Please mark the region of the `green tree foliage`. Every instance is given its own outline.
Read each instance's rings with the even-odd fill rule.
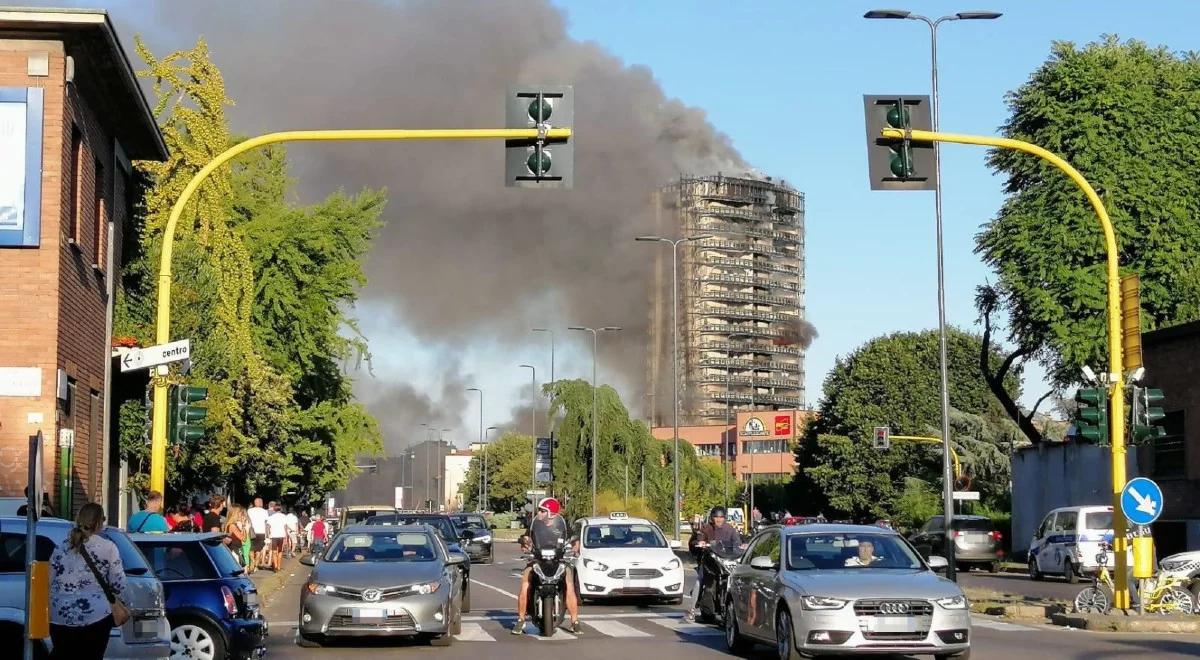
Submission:
[[[508,511],[517,509],[525,503],[525,492],[530,488],[532,476],[532,460],[533,444],[531,436],[512,432],[507,432],[485,446],[489,500],[489,506],[495,511]],[[483,459],[483,455],[475,455],[470,461],[467,473],[460,487],[463,501],[472,506],[477,502]]]
[[[1142,327],[1152,329],[1200,319],[1200,178],[1200,121],[1200,58],[1110,36],[1081,48],[1066,42],[1054,43],[1049,59],[1022,86],[1007,96],[1011,114],[1001,129],[1004,136],[1029,141],[1054,151],[1076,167],[1098,190],[1115,225],[1123,271],[1139,273],[1142,284]],[[981,312],[1002,311],[1009,317],[1009,334],[1017,358],[1040,360],[1058,387],[1078,383],[1081,365],[1107,366],[1105,337],[1105,251],[1097,217],[1071,180],[1039,159],[1013,151],[997,150],[990,155],[989,164],[1006,177],[1007,198],[998,214],[977,235],[977,251],[998,276],[990,308],[981,307]]]
[[[889,426],[893,435],[938,436],[941,422],[938,346],[938,332],[897,333],[872,339],[846,358],[839,358],[826,380],[818,418],[808,425],[796,451],[798,471],[792,485],[793,513],[860,518],[892,516],[908,476],[940,485],[941,453],[936,445],[896,441],[887,452],[874,449],[871,442],[874,426]],[[948,334],[947,349],[954,446],[963,459],[965,472],[986,482],[1001,481],[1007,486],[1007,448],[1014,430],[988,389],[976,363],[981,338],[952,328]],[[1010,376],[1008,389],[1015,394],[1018,384]]]
[[[383,194],[369,191],[353,197],[338,194],[313,207],[294,208],[283,201],[291,185],[282,148],[249,156],[213,172],[189,202],[176,228],[172,274],[171,338],[190,337],[193,345],[192,369],[187,380],[209,388],[207,435],[198,443],[169,447],[168,486],[175,491],[203,490],[216,485],[235,485],[241,495],[252,491],[276,494],[294,489],[303,500],[344,484],[353,469],[353,454],[377,450],[380,436],[373,420],[350,397],[349,386],[337,365],[362,349],[361,340],[340,336],[354,325],[344,311],[352,306],[363,280],[360,261],[378,224]],[[136,165],[147,183],[140,231],[127,237],[125,275],[117,301],[116,334],[135,337],[144,345],[155,343],[154,318],[158,266],[168,214],[188,182],[210,160],[233,144],[224,110],[230,105],[219,70],[211,63],[205,42],[158,60],[139,39],[136,48],[148,67],[139,74],[154,80],[155,112],[170,153],[166,163],[141,162]],[[143,433],[135,413],[140,403],[128,403],[121,412],[121,439],[136,472],[148,467],[135,439]]]

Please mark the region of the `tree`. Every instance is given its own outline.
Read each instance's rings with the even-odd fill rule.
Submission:
[[[854,518],[889,517],[901,493],[898,488],[908,476],[940,484],[941,453],[933,446],[897,441],[885,452],[871,447],[874,426],[889,426],[893,435],[940,436],[941,421],[938,332],[896,333],[872,339],[846,358],[839,358],[826,379],[819,415],[807,428],[796,450],[797,472],[792,484],[793,510],[811,514],[846,515]],[[987,450],[987,445],[1007,445],[1009,440],[994,429],[1006,428],[1003,414],[977,367],[981,338],[952,328],[947,337],[949,388],[952,411],[952,436],[956,448],[969,456],[968,468],[978,466],[983,479],[996,478],[996,453]],[[1009,376],[1006,390],[1015,394],[1017,385],[1015,377]]]
[[[487,480],[489,505],[493,510],[506,511],[517,509],[525,503],[525,492],[529,489],[533,466],[532,461],[533,444],[531,436],[512,432],[507,432],[484,447],[487,460]],[[480,478],[483,465],[482,455],[476,455],[470,461],[467,473],[460,488],[463,502],[474,503],[478,501]]]
[[[1122,269],[1141,275],[1142,329],[1153,329],[1200,319],[1200,183],[1193,173],[1200,169],[1200,122],[1196,121],[1200,83],[1200,57],[1109,36],[1080,49],[1068,42],[1055,42],[1048,60],[1024,84],[1006,97],[1012,114],[1002,127],[1003,136],[1032,142],[1055,152],[1076,167],[1097,188],[1115,225]],[[977,300],[990,349],[992,314],[1007,314],[1011,352],[984,371],[1002,378],[1028,359],[1044,363],[1055,386],[1064,387],[1080,382],[1080,367],[1089,364],[1101,372],[1108,363],[1105,326],[1105,250],[1097,218],[1084,197],[1069,179],[1038,158],[1008,150],[991,152],[988,163],[1005,177],[1006,200],[998,213],[976,236],[976,250],[996,272],[997,282]],[[1016,415],[1010,398],[1004,406],[1033,443],[1039,438],[1027,415]]]

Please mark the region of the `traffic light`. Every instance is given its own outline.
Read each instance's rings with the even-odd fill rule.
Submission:
[[[1132,422],[1130,432],[1133,443],[1139,443],[1165,436],[1167,431],[1157,424],[1165,418],[1165,412],[1160,405],[1164,396],[1162,390],[1150,388],[1133,388]]]
[[[565,138],[532,138],[506,140],[506,185],[510,187],[555,188],[571,188],[573,184],[573,140]],[[574,128],[573,87],[566,85],[552,85],[509,88],[506,104],[506,128]]]
[[[878,427],[874,427],[873,442],[873,449],[886,450],[890,448],[890,428],[886,426],[880,426]]]
[[[900,138],[884,138],[880,133],[884,128],[932,130],[929,96],[907,95],[864,95],[870,182],[872,190],[933,190],[938,187],[932,142],[916,142]]]
[[[1080,388],[1077,392],[1075,397],[1078,407],[1073,421],[1076,428],[1076,435],[1085,440],[1104,445],[1108,439],[1108,413],[1106,391],[1102,388]]]
[[[181,385],[170,385],[168,392],[168,418],[169,422],[168,439],[173,442],[184,443],[199,440],[205,435],[204,427],[200,424],[206,417],[208,412],[206,407],[202,407],[195,404],[204,402],[208,396],[207,388],[195,386]]]

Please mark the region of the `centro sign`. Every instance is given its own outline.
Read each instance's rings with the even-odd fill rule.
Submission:
[[[768,435],[765,425],[761,419],[757,417],[750,417],[743,427],[742,435],[747,436],[764,436]]]

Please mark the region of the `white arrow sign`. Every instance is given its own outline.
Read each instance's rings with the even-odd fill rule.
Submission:
[[[129,350],[121,358],[121,372],[127,372],[169,363],[190,359],[190,339],[184,339],[161,345]]]
[[[1140,494],[1135,488],[1130,487],[1128,492],[1137,502],[1136,510],[1151,516],[1155,516],[1157,507],[1157,503],[1153,498]]]

